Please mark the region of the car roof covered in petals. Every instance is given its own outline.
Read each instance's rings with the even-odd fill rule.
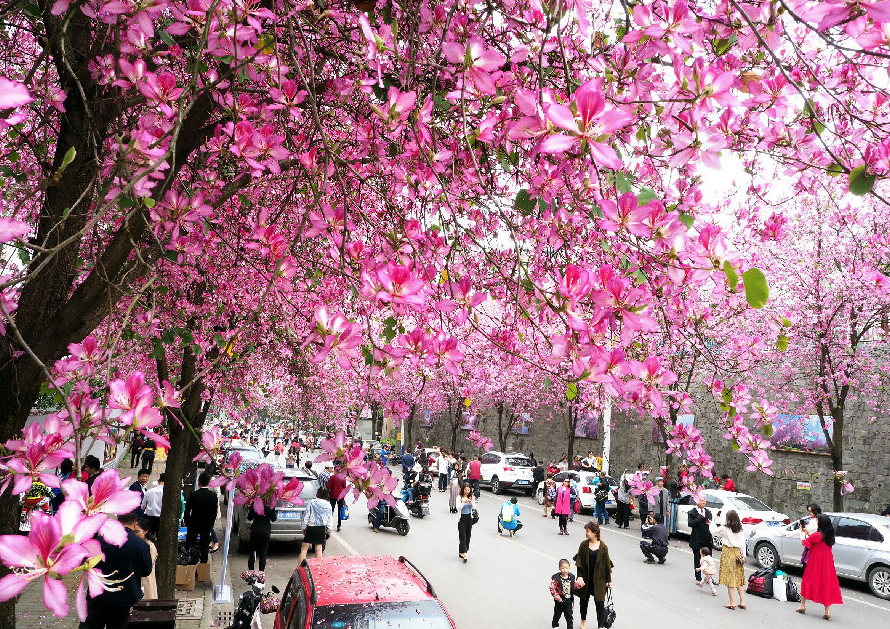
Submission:
[[[358,603],[420,601],[436,598],[433,588],[420,572],[407,559],[388,556],[334,556],[308,559],[307,561],[317,600],[315,604],[319,606],[337,604]]]

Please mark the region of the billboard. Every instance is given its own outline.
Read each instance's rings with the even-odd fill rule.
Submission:
[[[433,422],[432,421],[432,412],[429,410],[424,410],[420,420],[420,425],[425,426],[431,426]]]
[[[463,422],[460,426],[460,429],[465,430],[477,430],[478,416],[474,414],[469,411],[463,411]]]
[[[829,454],[827,442],[819,420],[819,416],[814,414],[805,415],[801,414],[777,414],[773,421],[773,434],[770,441],[774,448],[781,450],[823,454]],[[825,417],[830,431],[830,417]]]
[[[511,434],[520,435],[529,435],[531,419],[530,413],[522,413],[517,423],[512,426],[510,430]]]
[[[574,437],[598,439],[599,414],[595,412],[589,411],[581,413],[576,423],[574,433]]]
[[[658,444],[664,444],[665,440],[662,436],[659,426],[659,422],[666,421],[668,418],[654,418],[652,426],[652,442]],[[694,414],[681,414],[677,416],[677,425],[692,426],[694,423],[695,418]]]

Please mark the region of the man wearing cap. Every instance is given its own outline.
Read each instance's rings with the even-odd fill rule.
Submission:
[[[670,492],[664,485],[664,478],[660,476],[656,478],[656,487],[659,491],[659,493],[655,498],[655,502],[652,506],[652,513],[657,514],[662,516],[662,522],[667,516],[667,514],[670,507]]]

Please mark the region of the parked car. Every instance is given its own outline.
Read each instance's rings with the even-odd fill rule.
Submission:
[[[567,475],[574,479],[578,486],[582,509],[587,509],[593,512],[595,505],[594,495],[595,491],[594,482],[598,475],[598,472],[576,471],[568,471],[555,474],[554,479],[559,486]],[[609,497],[606,502],[606,511],[613,512],[617,510],[617,504],[613,493],[617,488],[617,484],[613,478],[606,476],[610,489]],[[544,501],[543,486],[543,482],[538,488],[536,496],[539,505],[543,505]]]
[[[759,500],[746,494],[716,489],[707,489],[702,491],[706,499],[706,508],[710,510],[712,514],[711,532],[714,538],[714,548],[722,548],[722,529],[725,524],[726,513],[731,510],[735,510],[738,514],[742,524],[743,531],[746,535],[750,535],[751,531],[759,527],[781,527],[790,523],[788,515],[776,512]],[[685,496],[681,500],[678,510],[677,531],[681,534],[689,535],[691,531],[688,522],[688,514],[695,506],[693,496]]]
[[[885,600],[890,600],[890,518],[871,514],[845,512],[828,514],[835,529],[836,540],[832,550],[838,576],[866,582],[874,595]],[[752,531],[748,540],[748,552],[762,568],[778,568],[782,566],[801,566],[802,545],[800,539],[800,521],[796,520],[786,526],[778,528],[762,528]]]
[[[285,483],[295,476],[304,483],[300,495],[304,505],[298,505],[285,501],[279,501],[276,508],[277,520],[271,524],[271,541],[299,542],[303,541],[303,519],[305,514],[305,504],[316,496],[318,488],[318,480],[313,474],[304,468],[285,468]],[[247,520],[250,504],[236,506],[233,518],[233,531],[237,531],[237,552],[242,553],[249,552],[250,546],[249,542],[251,522]]]
[[[533,468],[532,461],[522,453],[507,453],[491,451],[480,457],[481,469],[481,477],[480,485],[489,486],[494,494],[499,494],[510,488],[524,490],[530,497],[532,492],[533,478],[532,472]]]
[[[432,585],[412,563],[403,557],[353,556],[312,558],[305,560],[293,574],[284,592],[274,623],[274,629],[327,629],[333,627],[363,627],[411,629],[457,629],[455,624],[438,598]]]

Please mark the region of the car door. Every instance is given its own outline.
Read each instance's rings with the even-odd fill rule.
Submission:
[[[481,466],[480,470],[481,472],[482,482],[489,483],[491,479],[493,470],[500,462],[500,456],[495,454],[488,453],[482,456],[480,460]]]
[[[803,548],[800,539],[800,521],[798,520],[784,528],[780,537],[775,538],[778,553],[782,564],[791,565],[800,565]]]
[[[836,543],[832,548],[837,574],[860,579],[865,579],[864,573],[870,557],[880,544],[873,540],[882,539],[879,533],[867,522],[852,517],[838,516],[835,528]]]

